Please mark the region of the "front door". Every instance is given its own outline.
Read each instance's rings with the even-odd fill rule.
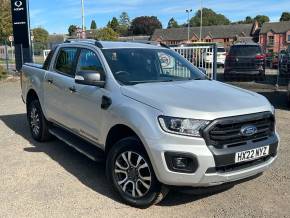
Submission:
[[[105,89],[95,86],[83,85],[79,84],[75,84],[75,92],[73,95],[72,100],[68,103],[69,111],[73,118],[72,128],[79,132],[79,134],[92,141],[98,143],[102,122],[102,117],[103,110],[101,109],[101,105],[102,97],[105,93]],[[79,72],[87,70],[94,71],[99,71],[104,69],[96,52],[92,51],[93,50],[83,48],[81,49],[77,64],[76,71]]]

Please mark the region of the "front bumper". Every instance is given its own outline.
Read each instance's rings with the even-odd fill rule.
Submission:
[[[226,69],[224,73],[226,74],[224,75],[235,76],[254,76],[263,74],[266,71],[263,69]]]
[[[180,144],[174,144],[177,142],[169,139],[173,136],[168,136],[168,140],[164,140],[164,145],[150,140],[150,151],[149,155],[156,175],[159,181],[164,184],[172,186],[208,187],[236,181],[244,179],[262,173],[273,164],[277,157],[278,141],[280,140],[276,134],[274,136],[267,140],[254,145],[252,148],[261,147],[266,145],[270,145],[270,155],[265,158],[251,162],[246,163],[242,166],[236,165],[234,162],[234,158],[235,152],[244,151],[248,149],[247,147],[240,146],[221,154],[215,153],[208,147],[203,139],[177,136],[179,138]],[[165,152],[179,152],[191,154],[197,158],[198,164],[197,170],[193,173],[185,173],[173,172],[168,169],[165,158]],[[167,143],[173,141],[172,145]]]
[[[199,184],[200,187],[205,186],[211,186],[218,185],[230,182],[234,182],[240,180],[256,175],[263,172],[269,168],[274,162],[276,160],[277,156],[273,157],[270,157],[268,160],[257,165],[251,166],[245,169],[234,171],[226,173],[213,173],[205,174],[203,178],[201,180]]]

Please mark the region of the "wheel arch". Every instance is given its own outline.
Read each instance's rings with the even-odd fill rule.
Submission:
[[[26,107],[28,107],[28,105],[29,105],[31,101],[36,99],[39,100],[39,98],[35,90],[34,89],[30,89],[27,94],[26,97]]]
[[[146,150],[143,143],[142,142],[141,138],[138,135],[133,129],[128,126],[124,124],[117,124],[110,128],[110,129],[107,135],[105,143],[105,153],[108,154],[111,149],[118,141],[127,137],[136,137],[139,139],[143,146],[145,150]]]

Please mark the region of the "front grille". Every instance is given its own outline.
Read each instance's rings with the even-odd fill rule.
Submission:
[[[264,113],[253,114],[226,118],[218,119],[213,122],[204,130],[203,135],[206,141],[208,146],[213,146],[218,149],[221,149],[227,147],[231,147],[240,146],[245,144],[249,141],[256,142],[260,141],[265,140],[269,137],[274,133],[275,120],[273,115],[269,111]],[[253,125],[257,128],[257,132],[251,136],[244,136],[241,132],[241,128],[247,125]]]

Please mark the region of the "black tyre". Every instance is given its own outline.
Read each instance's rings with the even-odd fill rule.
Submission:
[[[42,142],[49,140],[51,137],[51,136],[48,129],[48,122],[45,118],[42,111],[41,106],[38,100],[32,100],[29,104],[27,108],[27,114],[28,122],[29,124],[32,137],[37,141]]]
[[[114,190],[119,194],[124,202],[132,206],[140,208],[146,208],[161,201],[165,197],[169,190],[164,186],[160,184],[156,177],[148,156],[143,147],[141,142],[135,137],[129,137],[123,139],[116,143],[110,151],[107,157],[106,168],[107,177],[109,181],[113,186]]]
[[[229,81],[230,80],[230,76],[226,74],[224,74],[224,81]]]
[[[266,75],[263,73],[261,74],[258,76],[257,75],[256,81],[265,81],[266,79]]]

